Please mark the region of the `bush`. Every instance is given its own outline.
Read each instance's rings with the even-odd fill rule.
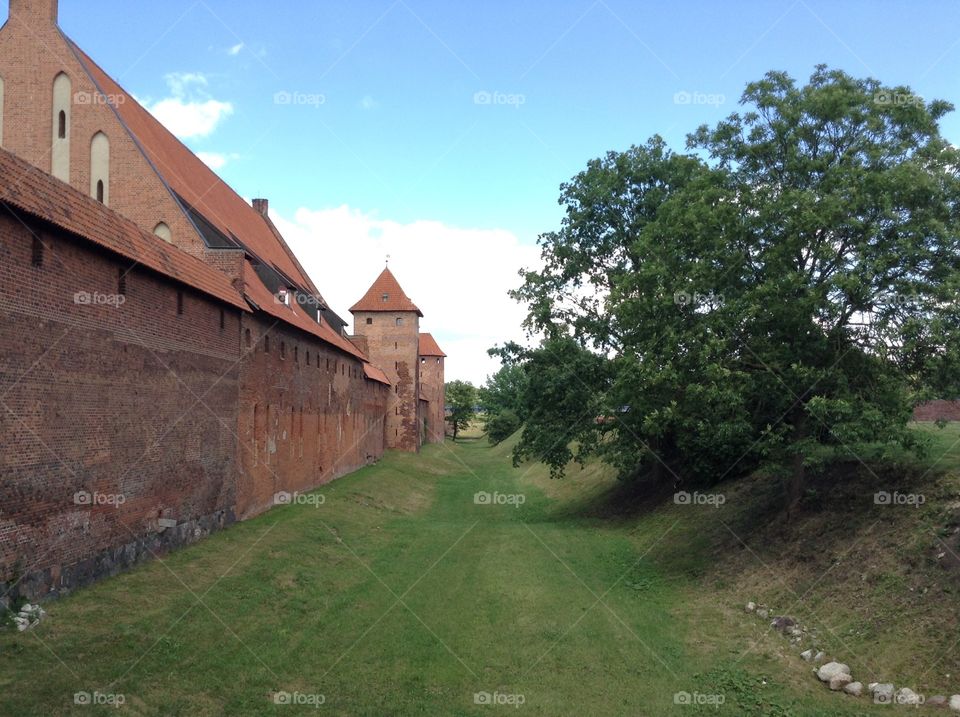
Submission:
[[[497,414],[490,416],[487,421],[486,426],[488,437],[491,443],[498,444],[505,440],[515,433],[521,427],[521,421],[517,414],[512,410],[506,409]]]

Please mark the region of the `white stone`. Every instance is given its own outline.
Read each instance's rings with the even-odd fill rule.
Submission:
[[[769,611],[765,608],[761,608],[757,609],[756,613],[760,618],[765,619],[769,616]]]
[[[920,696],[911,689],[905,687],[896,691],[895,696],[895,703],[903,705],[918,705],[922,702]]]
[[[817,673],[818,679],[824,682],[829,682],[835,675],[842,674],[850,675],[850,670],[849,666],[843,663],[833,662],[829,662],[818,669]]]
[[[818,651],[814,657],[814,662],[819,663],[823,661],[826,657],[826,653],[822,651]]]
[[[829,688],[834,691],[840,690],[853,681],[852,675],[843,671],[832,676],[829,680]]]
[[[890,704],[893,702],[895,687],[892,683],[872,683],[870,690],[874,697],[874,701],[878,704]]]
[[[755,611],[756,609],[756,605],[755,603],[751,601],[746,604],[745,608],[746,612],[751,613]]]
[[[855,681],[856,682],[851,682],[843,686],[843,691],[848,694],[858,697],[862,695],[863,691],[863,686],[861,682]]]
[[[808,649],[803,652],[799,655],[806,661],[812,661],[814,656],[814,652],[812,649]]]
[[[955,695],[951,696],[949,702],[949,706],[952,710],[960,712],[960,693]]]

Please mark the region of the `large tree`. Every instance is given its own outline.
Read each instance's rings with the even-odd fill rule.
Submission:
[[[545,269],[528,273],[516,296],[530,305],[528,327],[548,337],[540,352],[552,351],[557,341],[572,340],[608,364],[609,380],[597,390],[606,412],[583,445],[602,454],[625,474],[650,472],[715,481],[766,462],[783,468],[791,509],[802,495],[804,468],[820,443],[850,446],[863,441],[887,441],[915,447],[915,435],[906,428],[912,403],[936,386],[955,385],[960,321],[955,299],[960,288],[960,153],[940,136],[938,120],[953,107],[942,101],[925,102],[904,87],[891,88],[819,66],[803,87],[781,72],[747,86],[741,101],[746,110],[689,136],[689,156],[671,152],[660,138],[593,162],[561,190],[566,213],[560,230],[541,236]],[[522,446],[539,445],[540,433],[557,427],[528,420]],[[529,452],[558,468],[562,454]],[[533,404],[547,400],[530,391]]]
[[[470,382],[457,380],[446,383],[445,388],[446,402],[451,412],[447,419],[451,424],[453,431],[453,439],[457,440],[460,432],[467,429],[475,418],[477,402],[477,389]]]

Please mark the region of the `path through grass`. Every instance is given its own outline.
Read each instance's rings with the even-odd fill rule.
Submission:
[[[505,446],[494,449],[480,440],[430,447],[420,455],[392,454],[379,464],[322,488],[324,504],[281,507],[188,548],[47,606],[51,617],[37,630],[24,634],[0,632],[0,715],[119,714],[115,707],[75,705],[75,692],[123,700],[122,713],[142,715],[568,715],[779,714],[812,715],[855,714],[841,696],[809,689],[794,691],[754,658],[739,660],[741,644],[706,650],[698,645],[717,633],[693,607],[704,604],[698,579],[709,559],[692,511],[658,510],[630,521],[592,517],[581,509],[586,481],[551,484],[540,467],[512,469]],[[675,705],[676,693],[724,696],[722,708]],[[277,692],[302,705],[275,705]],[[502,705],[477,704],[488,696]]]

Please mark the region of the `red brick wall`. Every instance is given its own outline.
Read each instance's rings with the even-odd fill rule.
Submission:
[[[128,273],[122,305],[76,304],[77,292],[117,296],[119,272],[129,265],[57,230],[43,230],[43,266],[32,266],[32,234],[6,212],[0,216],[0,473],[0,584],[27,575],[20,587],[29,598],[75,586],[117,571],[143,557],[195,539],[233,520],[235,500],[237,406],[240,312],[184,288],[183,315],[177,315],[177,285],[139,268]],[[77,504],[74,494],[83,491],[114,503]],[[178,528],[159,531],[160,516],[177,520]]]
[[[361,362],[315,338],[283,324],[264,314],[243,317],[243,358],[240,369],[240,430],[241,442],[238,514],[245,518],[273,507],[276,492],[308,491],[380,458],[384,450],[384,416],[389,390],[385,385],[365,379]],[[250,330],[250,347],[245,336]]]
[[[61,71],[71,78],[73,98],[70,125],[70,185],[85,194],[90,195],[90,142],[97,132],[103,131],[110,140],[110,207],[132,220],[149,233],[162,221],[170,227],[174,244],[196,256],[205,258],[203,242],[165,186],[124,129],[111,106],[105,104],[71,48],[56,28],[38,23],[27,28],[12,18],[0,31],[0,72],[5,84],[4,119],[2,147],[47,172],[51,171],[51,138],[53,118],[53,81]]]
[[[426,411],[425,421],[426,425],[426,440],[430,443],[443,443],[445,436],[445,410],[444,358],[435,356],[427,356],[421,358],[420,370],[421,392],[429,401]]]
[[[939,420],[954,421],[960,421],[960,401],[956,400],[935,400],[916,407],[914,410],[914,420],[919,421],[935,421]]]
[[[354,316],[354,334],[365,337],[371,362],[385,372],[392,385],[386,407],[386,447],[408,451],[417,451],[421,442],[418,400],[419,376],[419,318],[416,312],[356,312]],[[399,318],[404,323],[400,326],[395,322]],[[367,319],[371,319],[373,323],[367,325]]]

